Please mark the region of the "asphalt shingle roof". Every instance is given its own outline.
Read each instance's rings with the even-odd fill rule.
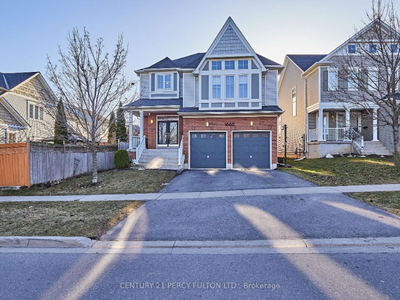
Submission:
[[[204,52],[202,53],[198,53],[187,56],[173,60],[172,60],[168,57],[167,57],[156,63],[148,67],[144,68],[145,69],[152,69],[175,68],[184,68],[195,69],[199,64],[203,58],[205,54]],[[256,54],[260,60],[264,65],[276,65],[278,66],[279,64],[259,54]]]
[[[38,73],[39,72],[25,72],[23,73],[0,73],[0,86],[6,89],[11,89],[18,85],[29,78]]]
[[[182,106],[182,100],[181,98],[179,99],[139,99],[124,106],[125,107],[131,107],[150,106]]]
[[[304,71],[305,71],[310,68],[313,64],[323,59],[326,55],[314,55],[303,54],[299,55],[287,55],[292,61]]]

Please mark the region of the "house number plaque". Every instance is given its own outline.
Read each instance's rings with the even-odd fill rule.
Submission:
[[[234,121],[233,123],[225,123],[225,126],[235,126],[235,125]]]

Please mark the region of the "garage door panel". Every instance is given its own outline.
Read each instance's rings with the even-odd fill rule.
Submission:
[[[223,132],[198,132],[194,133],[191,133],[190,148],[190,168],[226,168],[226,134]]]
[[[270,168],[270,133],[266,132],[235,132],[233,135],[233,168]]]

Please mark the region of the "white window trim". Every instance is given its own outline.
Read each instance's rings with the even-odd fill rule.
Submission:
[[[238,70],[250,70],[249,66],[250,64],[249,63],[249,59],[244,59],[246,60],[239,59],[237,65],[238,63]],[[247,61],[247,68],[239,68],[239,62],[242,61]]]
[[[224,60],[224,70],[230,71],[235,70],[236,70],[236,60]],[[233,69],[227,69],[226,66],[226,62],[233,62],[234,66]]]
[[[236,95],[235,90],[236,80],[235,75],[231,74],[233,75],[225,75],[224,78],[224,97],[222,98],[229,100],[234,100]],[[228,77],[233,77],[234,82],[233,83],[233,96],[232,98],[228,98],[228,96],[226,94],[227,85],[227,81],[226,78]]]
[[[211,98],[213,100],[219,100],[224,99],[223,88],[224,84],[223,86],[223,76],[221,75],[214,75],[212,76],[211,77],[211,97],[208,98]],[[214,77],[219,77],[220,79],[220,96],[222,96],[218,98],[214,98],[213,91],[213,78],[216,78]]]
[[[250,79],[250,74],[238,74],[237,77],[238,77],[237,92],[237,97],[238,101],[247,100],[251,99],[250,98],[250,93],[249,89],[250,83],[249,77]],[[246,76],[247,78],[247,97],[241,98],[240,97],[240,76]]]
[[[166,91],[173,91],[174,82],[174,78],[173,74],[175,73],[155,73],[155,92]],[[165,77],[167,76],[170,75],[171,77],[171,88],[165,88],[165,84],[166,82]],[[163,76],[163,87],[162,89],[158,88],[158,78],[159,76]]]
[[[221,60],[212,60],[210,64],[210,68],[208,68],[212,71],[220,71],[224,70],[223,65],[223,61]],[[213,66],[212,66],[214,62],[220,62],[221,64],[221,69],[213,69]]]

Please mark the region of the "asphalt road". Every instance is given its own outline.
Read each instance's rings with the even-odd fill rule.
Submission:
[[[336,253],[332,254],[302,254],[280,253],[275,254],[217,255],[115,254],[100,255],[90,254],[1,253],[0,284],[1,288],[0,299],[161,299],[339,299],[400,299],[400,286],[398,272],[400,265],[400,254],[371,253],[351,254]]]

